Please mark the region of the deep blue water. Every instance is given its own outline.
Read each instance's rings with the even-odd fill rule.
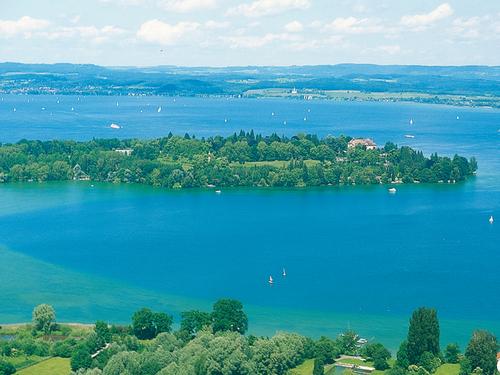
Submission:
[[[146,290],[208,302],[224,296],[236,297],[255,309],[255,329],[262,333],[267,310],[281,315],[272,329],[293,328],[305,333],[320,333],[318,316],[332,317],[330,322],[321,321],[324,332],[334,333],[332,326],[361,323],[364,317],[381,317],[362,333],[387,338],[390,319],[405,319],[416,306],[436,306],[443,320],[461,322],[460,329],[468,330],[480,324],[500,334],[498,307],[500,303],[500,133],[500,112],[495,110],[394,103],[340,103],[321,101],[174,98],[61,97],[43,96],[5,96],[0,103],[0,142],[11,142],[22,138],[39,139],[90,139],[94,137],[152,137],[189,132],[201,136],[230,133],[244,129],[263,133],[294,134],[298,132],[373,137],[380,145],[389,140],[431,152],[477,156],[480,168],[477,176],[462,184],[400,186],[396,195],[390,195],[384,186],[279,190],[259,189],[225,190],[220,196],[204,190],[168,191],[148,187],[81,183],[0,185],[0,243],[17,252],[92,277],[103,277]],[[65,320],[95,319],[91,311],[83,312],[74,307],[65,311]],[[287,322],[295,311],[301,311],[301,319]],[[277,282],[271,289],[266,282],[270,274]],[[489,215],[497,215],[497,223],[488,224]],[[111,130],[110,123],[119,123],[123,129]],[[447,337],[457,339],[459,332],[447,332]],[[127,300],[115,309],[127,311]],[[280,277],[282,266],[287,268],[287,278]],[[400,337],[404,326],[390,334]],[[404,134],[415,134],[415,139],[405,139]],[[65,290],[61,284],[61,300]]]

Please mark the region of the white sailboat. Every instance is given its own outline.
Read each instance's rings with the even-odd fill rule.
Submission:
[[[160,105],[157,110],[157,113],[160,113],[162,111],[162,107]]]
[[[414,123],[413,119],[411,118],[409,121],[409,125],[413,125]]]
[[[110,125],[110,128],[115,129],[120,129],[121,127],[120,125],[113,123]]]
[[[388,189],[389,193],[392,193],[393,194],[397,192],[397,189],[393,187],[394,188],[390,188]]]
[[[269,276],[268,284],[269,283],[271,286],[274,282],[274,281],[272,277],[273,276]]]
[[[490,216],[489,221],[490,224],[493,224],[494,223],[494,219],[493,216]]]
[[[285,277],[287,276],[285,268],[283,268],[282,272],[282,276]]]

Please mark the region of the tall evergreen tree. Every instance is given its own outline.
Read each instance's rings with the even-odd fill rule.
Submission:
[[[440,349],[439,345],[440,333],[439,323],[436,310],[428,308],[422,307],[415,310],[410,320],[410,323],[407,342],[408,358],[410,364],[418,364],[423,353],[428,352],[435,356],[439,355]]]

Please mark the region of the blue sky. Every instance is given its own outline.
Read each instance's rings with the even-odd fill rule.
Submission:
[[[500,65],[500,0],[449,0],[166,0],[0,0],[0,61],[93,63],[103,65],[136,65],[140,66],[163,65],[211,66],[246,65],[290,65],[352,63],[453,65],[479,64]]]

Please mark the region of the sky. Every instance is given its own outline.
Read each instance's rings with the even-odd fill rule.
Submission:
[[[0,62],[11,61],[30,63],[53,63],[57,62],[88,63],[110,66],[144,66],[165,65],[198,66],[295,65],[310,65],[348,63],[447,65],[500,65],[500,0],[200,0],[0,0]]]

